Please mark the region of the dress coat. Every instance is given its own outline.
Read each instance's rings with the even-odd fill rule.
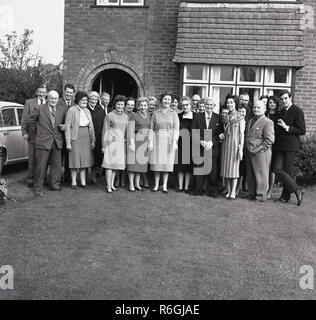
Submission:
[[[35,143],[36,131],[36,125],[31,128],[30,128],[28,120],[29,116],[33,113],[35,109],[38,109],[40,105],[38,103],[38,98],[34,98],[26,100],[23,111],[22,115],[21,124],[22,135],[28,134],[28,142],[33,144]]]

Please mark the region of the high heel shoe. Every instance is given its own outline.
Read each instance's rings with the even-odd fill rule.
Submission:
[[[224,196],[228,199],[230,198],[230,193],[228,193]]]
[[[139,191],[142,191],[142,188],[139,186],[135,186],[135,189]]]
[[[113,186],[111,187],[112,191],[117,191],[117,189]]]

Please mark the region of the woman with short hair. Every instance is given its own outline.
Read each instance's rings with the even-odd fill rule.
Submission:
[[[71,173],[71,178],[72,182],[71,185],[73,189],[77,189],[77,172],[79,169],[80,175],[81,187],[86,187],[86,169],[92,167],[94,163],[92,151],[95,146],[95,135],[93,123],[90,112],[87,108],[88,100],[88,96],[86,92],[80,91],[75,96],[74,105],[68,109],[65,122],[65,133],[66,147],[69,152],[69,166]]]
[[[137,112],[133,113],[129,119],[128,132],[128,148],[127,157],[128,163],[127,168],[129,180],[129,190],[135,193],[135,189],[142,190],[140,186],[140,179],[142,174],[145,181],[147,177],[144,177],[148,171],[148,138],[150,126],[150,116],[148,112],[148,104],[149,100],[145,97],[140,97],[137,101]]]
[[[152,96],[151,96],[149,97],[148,98],[149,102],[148,103],[148,112],[150,116],[157,110],[158,106],[158,101],[156,97]]]
[[[106,181],[107,187],[106,189],[109,194],[116,190],[114,183],[115,178],[117,170],[125,170],[126,166],[126,134],[128,122],[128,115],[124,112],[126,97],[121,95],[115,97],[113,104],[115,109],[107,115],[104,122],[104,135],[102,139],[102,151],[104,152],[104,156],[103,160],[102,167],[106,169]]]
[[[163,192],[166,193],[168,192],[167,186],[169,173],[173,172],[175,153],[179,135],[179,120],[177,112],[171,109],[172,98],[172,93],[168,92],[163,92],[160,97],[161,107],[155,111],[151,118],[151,129],[149,137],[149,144],[148,148],[150,152],[150,156],[151,170],[155,172],[155,180],[153,192],[157,192],[159,188],[160,175],[162,172],[163,180]]]
[[[230,94],[226,96],[225,106],[230,113],[223,119],[224,133],[219,136],[222,141],[221,162],[221,177],[225,178],[225,183],[227,190],[226,198],[233,201],[236,197],[236,189],[239,176],[239,166],[243,156],[244,137],[245,129],[245,118],[237,111],[239,108],[239,97],[234,95]]]

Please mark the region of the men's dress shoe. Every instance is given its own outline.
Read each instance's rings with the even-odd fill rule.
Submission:
[[[49,189],[51,191],[61,191],[61,188],[59,187],[54,187],[50,186]]]
[[[290,201],[283,198],[280,198],[276,200],[273,202],[280,203],[287,203]]]
[[[195,191],[194,190],[191,194],[194,196],[202,196],[203,194],[203,192]]]
[[[28,183],[27,186],[29,188],[33,188],[34,187],[34,183]]]
[[[190,192],[189,188],[188,190],[184,190],[184,193],[189,194]]]
[[[76,190],[78,189],[78,186],[76,185],[71,185],[71,189]]]
[[[295,193],[296,196],[298,201],[297,205],[300,206],[302,203],[304,194],[304,190],[300,189],[301,190],[297,190]]]

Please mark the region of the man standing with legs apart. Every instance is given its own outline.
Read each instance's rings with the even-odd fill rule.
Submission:
[[[298,202],[297,205],[301,205],[303,198],[303,190],[300,189],[293,177],[294,162],[297,152],[300,152],[301,146],[299,136],[304,135],[306,131],[304,111],[293,104],[290,92],[285,90],[280,93],[280,101],[283,103],[284,107],[280,112],[279,118],[277,122],[276,139],[276,156],[274,168],[274,172],[283,183],[283,190],[281,196],[277,201],[278,202],[285,203],[289,201],[292,193],[295,193]]]
[[[50,190],[55,191],[60,191],[60,184],[62,169],[61,151],[63,147],[63,132],[65,129],[65,121],[66,109],[58,104],[59,94],[55,91],[50,91],[48,95],[48,103],[37,109],[31,114],[28,121],[30,126],[33,127],[36,125],[37,134],[36,132],[35,146],[36,150],[35,175],[34,191],[36,195],[42,196],[43,194],[42,190],[48,162],[50,158],[51,178]]]
[[[266,201],[267,193],[269,186],[269,174],[271,159],[271,147],[274,142],[275,137],[274,134],[274,123],[265,116],[266,107],[263,101],[259,101],[254,104],[253,111],[254,116],[248,123],[246,129],[246,155],[247,177],[247,183],[250,198],[263,202]]]
[[[47,90],[45,85],[39,87],[36,91],[37,97],[32,99],[26,100],[22,116],[21,124],[21,128],[23,137],[27,140],[28,144],[28,173],[27,177],[28,181],[28,188],[32,188],[34,184],[34,178],[35,156],[35,144],[36,128],[31,129],[27,122],[28,118],[33,112],[36,109],[41,105],[46,103]]]

